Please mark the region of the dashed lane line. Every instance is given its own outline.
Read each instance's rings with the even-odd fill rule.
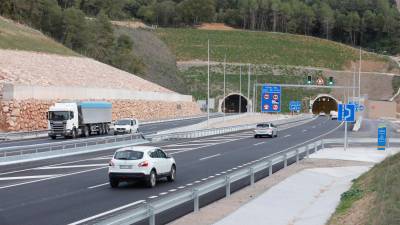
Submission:
[[[259,142],[252,145],[255,146],[256,146],[266,143],[265,141],[261,142]]]
[[[91,189],[103,186],[108,185],[109,185],[109,182],[105,183],[97,185],[95,185],[87,188],[90,189]]]
[[[198,159],[201,161],[208,159],[217,157],[221,155],[222,154],[216,154],[214,155],[213,155],[205,157]]]

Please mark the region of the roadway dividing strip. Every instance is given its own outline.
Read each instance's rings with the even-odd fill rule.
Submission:
[[[216,155],[207,156],[209,157],[205,157],[198,159],[201,161],[208,159],[217,157],[221,155],[222,154],[214,154]]]

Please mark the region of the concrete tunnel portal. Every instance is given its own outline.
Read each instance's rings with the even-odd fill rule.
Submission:
[[[242,95],[238,93],[232,93],[234,94],[230,94],[223,99],[221,106],[221,111],[227,113],[231,113],[248,112],[247,108],[248,102],[247,98]]]
[[[322,112],[326,113],[324,114],[329,114],[331,110],[332,111],[337,111],[338,109],[338,100],[333,97],[334,96],[323,94],[321,94],[317,96],[312,103],[312,107],[311,105],[313,115],[314,114],[318,114]]]

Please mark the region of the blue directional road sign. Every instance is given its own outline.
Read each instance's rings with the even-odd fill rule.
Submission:
[[[293,112],[294,111],[300,111],[301,109],[301,102],[299,101],[290,101],[289,104],[289,110]]]
[[[385,150],[387,137],[386,138],[387,131],[385,126],[382,126],[378,127],[378,140],[377,149],[380,150]]]
[[[281,86],[269,86],[265,85],[262,87],[261,96],[261,111],[264,112],[280,112],[281,110]]]
[[[355,112],[356,106],[353,104],[339,104],[338,107],[338,121],[353,122],[355,121]]]

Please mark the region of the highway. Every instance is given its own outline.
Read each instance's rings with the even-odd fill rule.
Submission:
[[[180,120],[173,121],[159,122],[148,124],[139,125],[139,129],[144,135],[148,134],[155,133],[159,131],[181,127],[190,125],[202,122],[207,120],[207,117],[198,117],[196,118]],[[40,138],[22,140],[10,141],[0,142],[0,148],[4,147],[19,146],[39,144],[50,143],[60,142],[71,139],[66,139],[60,138],[53,140],[48,137]],[[213,114],[209,117],[212,118],[221,117],[223,114]],[[107,135],[95,135],[87,138],[95,138]],[[83,137],[78,139],[84,139]]]
[[[155,188],[149,189],[140,184],[134,183],[124,183],[117,189],[111,189],[108,183],[107,164],[114,151],[107,151],[54,159],[0,167],[0,224],[5,225],[44,224],[79,224],[89,222],[100,214],[107,215],[117,208],[132,206],[157,199],[177,191],[193,187],[197,184],[229,172],[238,168],[255,162],[268,155],[290,148],[296,147],[323,137],[335,137],[343,132],[337,121],[332,121],[327,117],[319,117],[306,123],[292,124],[284,130],[280,129],[278,138],[270,138],[254,139],[251,131],[201,138],[185,141],[164,142],[157,144],[177,160],[177,180],[172,183],[160,180]],[[170,221],[186,210],[178,210],[158,220],[162,223]],[[208,198],[218,198],[217,193],[216,196]]]

